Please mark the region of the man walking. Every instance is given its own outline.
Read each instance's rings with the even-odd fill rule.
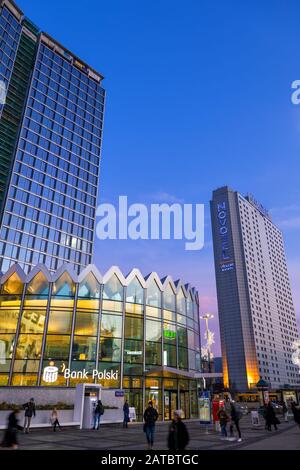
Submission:
[[[237,408],[234,402],[232,401],[230,404],[230,414],[231,418],[230,429],[230,436],[233,436],[233,430],[234,426],[235,426],[238,433],[238,441],[236,442],[241,442],[242,440],[241,433],[240,429],[239,422],[242,416],[242,414]]]
[[[156,410],[153,406],[152,400],[148,402],[148,406],[146,409],[144,413],[144,431],[146,434],[148,444],[148,448],[150,451],[153,447],[154,442],[155,426],[156,422],[158,418],[158,414]]]
[[[101,417],[104,413],[104,407],[101,401],[102,400],[98,400],[97,404],[94,411],[94,423],[93,430],[99,430],[100,425],[100,421]]]
[[[129,405],[127,400],[126,400],[123,407],[123,428],[128,428],[128,422],[130,421],[129,414]]]
[[[29,431],[31,423],[31,419],[36,416],[36,409],[35,405],[34,398],[31,398],[30,401],[24,404],[23,407],[25,411],[24,424],[24,433],[29,433]]]

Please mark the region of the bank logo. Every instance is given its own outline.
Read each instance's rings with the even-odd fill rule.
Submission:
[[[54,362],[50,362],[50,365],[44,368],[43,375],[43,381],[47,383],[54,383],[57,381],[58,377],[58,369],[54,364]]]
[[[4,81],[2,80],[0,80],[0,105],[4,105],[6,101],[6,85]]]

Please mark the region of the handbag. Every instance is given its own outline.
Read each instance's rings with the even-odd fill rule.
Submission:
[[[143,428],[143,432],[146,432],[147,425],[145,424],[147,423],[144,423]]]

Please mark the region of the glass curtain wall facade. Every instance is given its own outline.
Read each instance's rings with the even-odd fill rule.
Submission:
[[[39,265],[27,275],[16,264],[0,279],[0,386],[16,386],[75,387],[78,383],[92,381],[106,387],[125,390],[129,402],[135,407],[140,418],[145,403],[151,398],[159,411],[160,418],[171,419],[170,410],[181,407],[187,417],[198,417],[197,382],[193,377],[200,369],[200,339],[198,294],[194,289],[179,282],[175,283],[168,277],[162,282],[154,272],[145,280],[138,270],[134,270],[125,278],[118,268],[112,268],[102,277],[95,265],[88,266],[78,277],[68,264],[51,275],[45,266]],[[65,378],[64,371],[67,367],[72,371],[93,370],[114,372],[113,376],[97,379],[87,378]],[[43,369],[54,363],[59,371],[57,379],[54,383],[44,382]]]
[[[57,42],[37,28],[17,10],[12,2],[6,0],[1,2],[0,13],[0,80],[4,81],[7,91],[6,103],[0,108],[0,271],[6,272],[16,261],[26,273],[38,263],[43,263],[53,272],[66,262],[72,264],[76,272],[92,262],[95,216],[99,179],[105,92],[101,85],[103,77]]]

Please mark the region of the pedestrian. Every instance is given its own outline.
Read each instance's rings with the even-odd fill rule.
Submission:
[[[268,431],[271,431],[271,426],[273,425],[275,430],[277,430],[277,424],[280,424],[280,422],[276,416],[275,413],[274,409],[271,402],[269,401],[266,407],[265,420],[266,418],[266,426]]]
[[[220,439],[227,439],[227,424],[230,419],[224,407],[220,407],[217,413],[218,418],[219,418],[221,428],[222,438]]]
[[[153,405],[152,401],[148,401],[148,406],[144,412],[143,419],[144,417],[144,425],[143,429],[146,434],[146,436],[148,444],[148,449],[152,450],[154,442],[155,426],[158,416],[157,410],[153,407]]]
[[[238,433],[238,441],[236,442],[241,442],[242,440],[241,432],[239,424],[240,419],[242,418],[242,414],[240,410],[238,410],[234,402],[232,401],[230,404],[230,415],[231,419],[230,428],[230,436],[234,437],[233,436],[233,430],[234,426],[235,426]]]
[[[128,428],[128,422],[130,421],[129,414],[129,405],[127,400],[126,400],[123,407],[123,428]]]
[[[293,415],[295,423],[297,424],[300,429],[300,411],[299,406],[297,406],[296,402],[293,401],[291,404],[291,408]]]
[[[17,434],[18,430],[22,430],[23,429],[18,423],[18,416],[20,412],[19,408],[10,413],[8,417],[8,423],[7,428],[5,432],[3,441],[1,445],[3,447],[14,449],[18,449],[18,445]]]
[[[283,417],[285,422],[288,422],[288,408],[286,403],[284,402],[286,401],[282,401],[282,411]]]
[[[174,412],[174,418],[169,428],[168,441],[168,450],[178,450],[183,451],[189,443],[189,435],[186,426],[181,418],[181,410],[179,410]]]
[[[24,433],[29,433],[32,417],[35,417],[36,415],[36,409],[35,405],[34,398],[31,398],[30,401],[24,404],[23,407],[25,411],[24,424]]]
[[[101,400],[98,400],[94,412],[94,423],[93,430],[99,430],[101,417],[104,413],[104,407]]]
[[[51,415],[51,423],[53,427],[53,431],[55,432],[56,430],[57,425],[60,431],[61,429],[61,428],[58,417],[58,413],[56,408],[54,408]]]

